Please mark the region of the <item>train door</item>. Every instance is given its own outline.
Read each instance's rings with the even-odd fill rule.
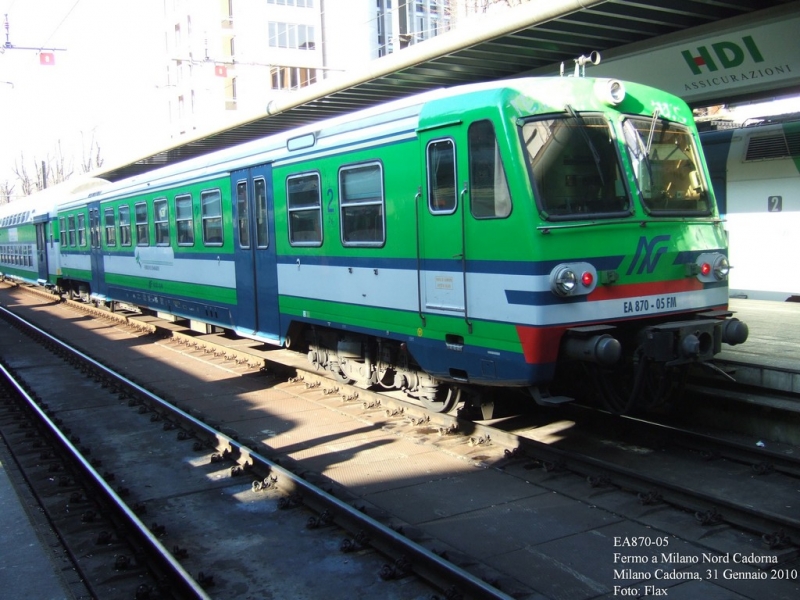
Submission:
[[[89,213],[89,230],[90,252],[91,276],[91,293],[94,295],[105,295],[106,291],[105,283],[104,264],[104,260],[102,252],[101,241],[100,205],[99,202],[93,202],[88,205]]]
[[[266,164],[231,172],[231,178],[235,232],[235,255],[237,295],[237,333],[279,343],[280,341],[277,275],[271,165]]]
[[[448,128],[440,128],[419,133],[424,151],[424,183],[417,203],[420,268],[420,310],[422,314],[431,312],[466,316],[466,262],[463,211],[466,184],[458,171],[457,164],[459,148],[457,142],[462,126],[458,125]]]
[[[48,277],[47,239],[47,235],[46,231],[47,225],[47,215],[41,215],[41,223],[35,218],[36,241],[38,276],[39,281],[46,281]]]

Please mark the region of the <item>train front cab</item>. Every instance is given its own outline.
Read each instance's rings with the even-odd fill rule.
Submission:
[[[747,338],[747,328],[727,311],[727,248],[725,232],[718,217],[688,107],[678,99],[632,83],[630,94],[621,93],[612,110],[595,105],[581,111],[568,106],[562,114],[523,120],[522,138],[542,223],[538,227],[543,255],[555,260],[547,271],[550,294],[541,297],[546,309],[545,327],[562,331],[557,360],[559,364],[580,363],[587,369],[592,383],[612,410],[626,412],[637,405],[664,401],[675,372],[690,364],[708,364],[723,343],[740,344]]]

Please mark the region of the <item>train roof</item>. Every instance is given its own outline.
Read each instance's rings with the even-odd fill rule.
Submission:
[[[33,222],[41,218],[46,218],[55,214],[57,206],[76,198],[82,198],[91,192],[109,184],[106,180],[94,177],[82,177],[64,182],[9,203],[0,205],[0,226],[7,225],[18,225]],[[3,223],[8,219],[10,219],[8,223]]]
[[[501,102],[498,94],[521,93],[536,97],[536,111],[560,111],[573,96],[576,86],[582,88],[579,92],[594,97],[594,87],[597,81],[608,81],[608,78],[579,78],[557,77],[527,77],[469,84],[433,90],[331,118],[253,140],[170,165],[115,182],[98,192],[92,193],[92,197],[100,200],[156,190],[171,185],[188,177],[197,180],[209,179],[246,166],[271,162],[285,157],[287,152],[298,157],[331,144],[334,138],[340,141],[345,138],[355,143],[365,138],[370,130],[376,135],[398,134],[402,131],[411,132],[422,126],[426,114],[450,113],[453,109],[451,99],[476,94],[495,94],[494,102]],[[89,199],[76,197],[66,208],[79,205]],[[640,84],[625,82],[624,85],[639,89],[654,89]],[[662,96],[667,92],[653,90]]]

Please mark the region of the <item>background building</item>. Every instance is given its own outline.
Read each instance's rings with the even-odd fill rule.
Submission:
[[[171,138],[224,127],[264,111],[269,101],[345,71],[357,69],[369,62],[449,31],[472,15],[489,12],[498,7],[506,8],[523,0],[164,0],[164,24],[166,63],[166,81],[162,87],[169,114]]]

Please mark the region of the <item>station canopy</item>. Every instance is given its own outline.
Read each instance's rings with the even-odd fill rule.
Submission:
[[[117,166],[99,170],[93,174],[110,181],[116,181],[224,148],[431,89],[512,77],[530,73],[558,75],[560,62],[572,71],[575,58],[595,51],[604,56],[606,51],[613,53],[628,46],[657,45],[659,38],[674,36],[699,28],[708,28],[729,20],[747,21],[751,16],[775,9],[800,12],[800,2],[779,0],[532,0],[511,9],[473,19],[457,29],[373,61],[364,68],[343,73],[269,102],[262,113],[224,128],[181,139],[175,145]],[[786,46],[796,43],[784,39]]]

